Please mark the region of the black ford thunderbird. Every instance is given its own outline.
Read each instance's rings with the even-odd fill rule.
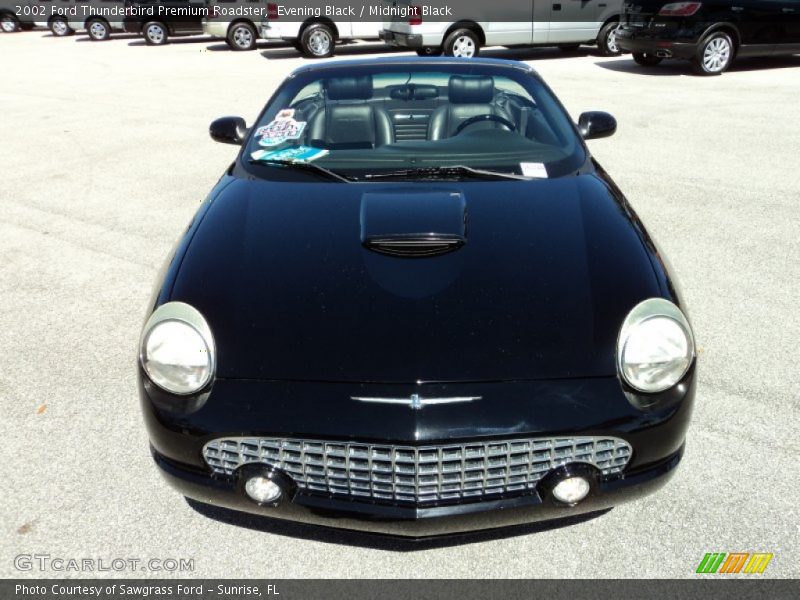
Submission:
[[[523,63],[483,59],[398,58],[330,63],[297,69],[280,85],[252,128],[236,117],[219,118],[210,127],[211,137],[243,148],[206,199],[166,264],[141,336],[139,363],[140,394],[153,455],[162,473],[182,494],[197,501],[273,517],[416,537],[556,518],[603,509],[657,490],[673,473],[682,456],[695,390],[695,350],[692,331],[666,262],[623,194],[590,154],[583,140],[614,134],[617,122],[605,112],[584,113],[576,126],[541,77]]]

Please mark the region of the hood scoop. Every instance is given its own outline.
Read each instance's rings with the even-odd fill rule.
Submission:
[[[429,257],[451,252],[466,244],[466,204],[462,193],[455,191],[438,191],[424,192],[408,191],[408,193],[366,193],[362,196],[360,217],[361,223],[361,242],[368,249],[378,253],[397,257],[416,258]]]

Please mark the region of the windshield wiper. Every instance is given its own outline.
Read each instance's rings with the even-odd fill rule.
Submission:
[[[382,173],[369,173],[364,176],[365,179],[370,179],[404,177],[417,177],[425,179],[439,179],[465,175],[485,179],[504,179],[530,181],[533,178],[506,172],[487,170],[475,168],[464,165],[453,165],[455,166],[411,168]]]
[[[277,166],[281,166],[301,170],[307,170],[322,175],[328,179],[345,183],[353,183],[355,179],[338,173],[325,167],[309,162],[287,159],[265,159],[261,160],[255,159],[250,159],[250,164],[257,164]]]

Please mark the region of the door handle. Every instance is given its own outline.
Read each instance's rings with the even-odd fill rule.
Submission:
[[[562,7],[561,4],[553,4],[553,10],[556,11],[560,11]]]
[[[783,13],[794,13],[796,9],[792,8],[785,7],[781,9]]]
[[[734,6],[730,8],[732,9],[731,10],[735,12],[740,12],[744,10],[744,7]]]

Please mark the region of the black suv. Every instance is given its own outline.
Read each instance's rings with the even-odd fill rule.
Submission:
[[[696,72],[705,75],[718,75],[728,68],[735,57],[787,55],[800,52],[800,0],[717,0],[698,2],[666,2],[658,0],[634,0],[625,4],[620,26],[616,34],[617,43],[622,50],[632,52],[634,60],[641,65],[654,66],[666,58],[690,59]]]
[[[149,45],[162,45],[167,43],[169,36],[196,35],[203,33],[202,24],[202,19],[205,15],[206,0],[125,0],[125,11],[126,15],[123,20],[125,31],[131,33],[140,33]]]

